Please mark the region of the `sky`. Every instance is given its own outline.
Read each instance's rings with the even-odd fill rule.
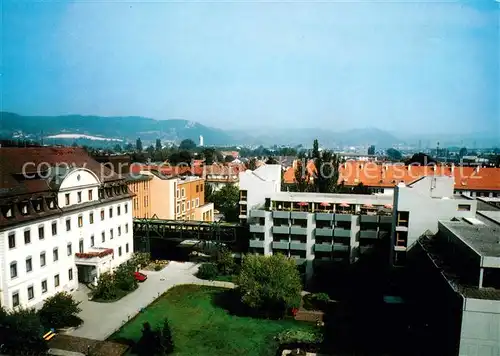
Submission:
[[[371,127],[398,132],[424,132],[497,131],[500,137],[499,3],[489,0],[425,2],[390,1],[195,1],[52,1],[2,0],[1,110],[29,115],[87,114],[109,116],[143,116],[158,119],[187,119],[215,127],[236,129],[256,127],[325,128],[336,130]]]

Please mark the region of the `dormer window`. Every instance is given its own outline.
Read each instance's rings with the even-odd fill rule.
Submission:
[[[103,199],[104,197],[104,189],[99,189],[99,199]]]
[[[115,187],[114,190],[114,192],[116,195],[120,194],[120,190],[119,187]]]
[[[5,218],[12,218],[13,216],[13,209],[12,205],[8,205],[6,206],[2,206],[1,211],[2,209],[2,214],[3,214]]]
[[[28,213],[28,203],[26,202],[22,202],[20,205],[20,210],[22,215],[27,215]]]
[[[36,212],[40,212],[42,209],[42,199],[37,199],[32,202],[34,209]]]
[[[111,197],[112,195],[112,189],[110,188],[106,188],[106,193],[108,197]]]
[[[65,195],[65,205],[70,205],[70,195],[71,194],[67,193]]]
[[[123,193],[127,193],[127,186],[125,185],[122,186],[122,191]]]

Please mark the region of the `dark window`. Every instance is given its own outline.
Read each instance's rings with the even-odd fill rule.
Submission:
[[[80,203],[82,202],[82,194],[81,192],[77,192],[77,202]]]
[[[41,283],[41,285],[42,293],[46,293],[48,291],[47,282],[48,281],[44,280]]]
[[[128,233],[129,228],[128,227],[128,222],[125,226],[125,233]]]
[[[28,298],[28,300],[32,300],[34,297],[34,290],[33,286],[31,286],[27,288]]]
[[[44,238],[44,226],[39,226],[38,231],[40,241],[41,240],[45,239]]]
[[[118,253],[120,257],[122,254],[122,247],[120,246],[118,250]]]
[[[102,235],[102,241],[104,244],[105,240],[105,233],[103,230]]]
[[[68,271],[68,277],[71,282],[73,279],[73,270],[71,267]]]
[[[19,294],[18,292],[14,292],[12,295],[12,301],[13,307],[16,307],[20,305]]]
[[[40,266],[43,267],[46,265],[46,256],[45,252],[41,252],[43,253],[40,253]]]
[[[58,261],[58,248],[54,248],[53,253],[53,261],[55,261],[53,262]]]
[[[119,206],[117,206],[117,214],[118,216],[121,215],[121,207]]]
[[[32,258],[30,257],[29,256],[26,260],[26,272],[28,273],[32,271],[33,269],[32,262]]]
[[[14,232],[10,233],[9,232],[8,238],[9,248],[11,249],[16,247],[16,243],[15,234]]]
[[[70,204],[70,194],[68,193],[66,194],[65,195],[65,204],[68,205]]]
[[[17,262],[12,262],[10,265],[10,274],[11,278],[16,278],[18,274],[17,273]]]
[[[27,244],[31,243],[31,241],[30,230],[26,230],[25,232],[24,230],[24,238],[25,244]]]
[[[83,218],[82,216],[78,216],[78,227],[82,227],[83,225]]]
[[[129,213],[128,212],[128,204],[125,204],[124,207],[125,214]]]
[[[112,218],[113,216],[113,208],[111,208],[113,207],[109,208],[109,217]]]
[[[94,215],[91,211],[91,213],[89,213],[89,223],[92,224],[94,223]]]
[[[125,247],[126,247],[126,253],[129,253],[129,244],[127,243]]]
[[[71,230],[71,221],[72,220],[68,219],[66,221],[66,230],[69,231]]]
[[[82,253],[84,252],[84,241],[85,240],[81,239],[79,241],[79,252]]]
[[[113,237],[114,233],[113,235],[113,229],[110,229],[110,239],[113,239],[114,235]]]
[[[72,245],[73,244],[69,243],[67,245],[67,255],[70,256],[72,255]]]
[[[118,229],[118,236],[121,236],[121,226],[119,226]]]
[[[59,274],[58,274],[54,276],[54,286],[57,287],[61,284],[60,283]]]
[[[55,236],[57,233],[57,222],[52,222],[52,236]]]
[[[90,239],[90,245],[92,248],[95,244],[95,239],[93,234]]]
[[[93,192],[92,190],[88,190],[88,199],[90,202],[93,198]]]
[[[105,218],[105,214],[104,210],[101,210],[100,214],[101,220],[102,222]]]

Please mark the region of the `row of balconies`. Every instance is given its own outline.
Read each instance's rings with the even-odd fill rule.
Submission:
[[[351,216],[359,216],[361,222],[384,223],[391,224],[393,219],[392,215],[364,215],[339,213],[335,214],[333,213],[329,213],[315,212],[314,215],[316,220],[325,221],[351,221]],[[271,212],[272,214],[272,218],[295,219],[307,219],[310,213],[304,212],[276,211],[276,210]],[[251,211],[251,217],[265,217],[268,211],[256,209]]]
[[[272,249],[292,250],[307,251],[307,245],[305,242],[291,241],[272,241]],[[315,243],[314,246],[314,251],[319,252],[331,252],[333,251],[344,252],[348,251],[349,247],[347,244],[333,243]],[[264,240],[254,240],[249,240],[249,248],[264,248]]]

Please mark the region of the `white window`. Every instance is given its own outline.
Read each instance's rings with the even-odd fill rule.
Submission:
[[[185,204],[183,201],[182,206],[182,212],[185,212]]]
[[[199,207],[199,198],[196,198],[196,207]]]
[[[190,201],[188,201],[186,202],[187,206],[187,210],[190,210]]]
[[[184,197],[185,197],[185,188],[182,188],[181,191],[181,196]]]

